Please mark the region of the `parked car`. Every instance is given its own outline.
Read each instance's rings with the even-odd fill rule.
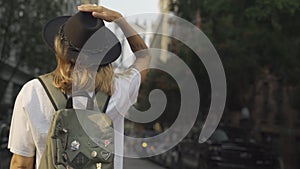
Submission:
[[[189,169],[276,169],[280,168],[278,157],[268,148],[262,145],[255,140],[248,131],[242,129],[231,127],[218,127],[215,131],[211,137],[204,143],[200,144],[198,141],[199,134],[198,132],[198,137],[192,136],[187,139],[183,140],[178,146],[177,151],[178,161],[176,161],[176,167],[169,166],[170,168]]]

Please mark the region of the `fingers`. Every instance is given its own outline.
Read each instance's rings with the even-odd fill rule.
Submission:
[[[79,6],[78,5],[78,10],[84,12],[103,12],[104,7],[91,4],[84,4]]]
[[[119,13],[115,11],[109,9],[102,6],[99,6],[91,4],[84,4],[79,6],[78,5],[78,10],[84,12],[91,12],[94,17],[105,20],[106,21],[111,22],[122,17],[123,16]]]
[[[96,12],[92,12],[92,15],[97,18],[101,18],[105,19],[107,16],[103,13]]]

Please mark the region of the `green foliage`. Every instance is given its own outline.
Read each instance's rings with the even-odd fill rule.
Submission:
[[[52,69],[55,63],[55,57],[53,53],[47,48],[42,39],[41,34],[42,29],[47,20],[62,14],[62,6],[66,2],[62,1],[42,0],[44,1],[32,0],[29,1],[23,0],[14,1],[10,0],[2,0],[0,3],[0,17],[1,21],[0,32],[1,39],[0,40],[0,58],[2,62],[7,61],[10,57],[14,57],[15,62],[16,66],[27,66],[31,72],[39,73],[43,73],[48,71]]]
[[[202,29],[212,42],[217,50],[220,56],[225,68],[228,85],[228,96],[232,103],[242,106],[241,99],[241,94],[246,92],[261,72],[262,69],[269,69],[271,73],[283,79],[286,84],[291,85],[295,85],[299,84],[300,62],[299,45],[300,47],[300,22],[298,21],[300,16],[300,0],[200,0],[172,0],[170,9],[178,15],[194,23],[197,11],[200,11],[202,22]],[[185,57],[191,56],[191,53]],[[233,106],[239,109],[239,106]]]

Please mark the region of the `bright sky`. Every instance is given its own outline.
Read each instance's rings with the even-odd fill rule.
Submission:
[[[152,26],[150,25],[157,20],[157,15],[138,15],[136,14],[155,13],[159,13],[159,0],[99,0],[100,4],[110,9],[112,9],[117,11],[121,13],[126,19],[128,21],[132,23],[138,21],[139,24],[143,24],[146,20],[148,29]],[[127,42],[128,41],[124,41],[123,46],[123,52],[124,54],[122,64],[126,67],[130,66],[134,60],[133,54],[132,53]],[[149,37],[146,36],[145,39],[146,43],[149,43]],[[111,25],[107,24],[105,24],[109,27]],[[112,27],[112,31],[114,31]]]
[[[121,13],[125,16],[130,16],[135,14],[148,13],[158,13],[159,11],[159,0],[99,0],[100,4],[106,7],[116,10]]]

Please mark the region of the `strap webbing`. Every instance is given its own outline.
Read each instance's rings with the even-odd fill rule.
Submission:
[[[47,74],[45,75],[39,76],[38,79],[40,81],[44,88],[53,106],[56,111],[60,109],[65,109],[67,100],[64,94],[57,88],[52,85],[52,79],[51,74]]]
[[[102,110],[103,113],[105,113],[110,99],[110,98],[111,97],[106,94],[100,91],[98,91],[95,96],[95,101],[96,99],[99,110]]]

